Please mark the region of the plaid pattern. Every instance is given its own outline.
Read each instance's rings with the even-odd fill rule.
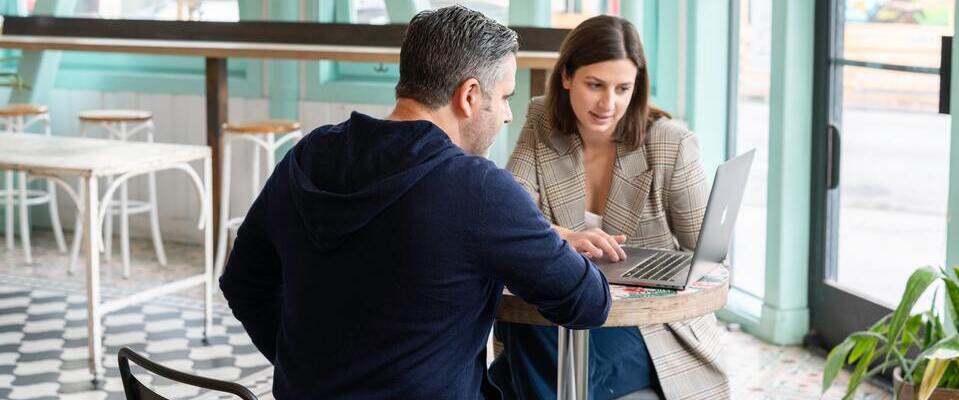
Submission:
[[[695,246],[708,198],[708,188],[700,157],[698,140],[692,133],[672,121],[662,119],[656,122],[649,133],[647,144],[632,152],[618,145],[602,228],[608,234],[626,234],[628,244],[652,248],[692,250]],[[531,100],[526,121],[514,151],[506,167],[530,195],[550,222],[574,230],[582,230],[585,226],[585,178],[582,156],[582,143],[579,135],[554,135],[541,97]],[[730,399],[728,379],[721,364],[722,336],[711,313],[699,318],[675,323],[651,325],[640,327],[667,399]]]

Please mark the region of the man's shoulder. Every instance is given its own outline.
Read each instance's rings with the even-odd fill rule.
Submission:
[[[483,157],[466,155],[453,157],[446,161],[443,166],[434,170],[433,178],[446,182],[465,194],[469,193],[474,194],[478,191],[513,189],[518,186],[510,172],[498,166],[491,161]]]
[[[452,179],[459,180],[463,183],[467,183],[475,181],[482,178],[482,176],[492,170],[497,169],[496,165],[483,157],[462,154],[450,158],[433,171],[439,173],[437,177],[443,179]]]

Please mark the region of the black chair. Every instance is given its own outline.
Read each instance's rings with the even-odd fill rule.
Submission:
[[[127,400],[167,400],[137,380],[130,370],[129,360],[150,372],[176,382],[211,390],[233,394],[244,400],[257,400],[256,396],[248,389],[240,384],[212,379],[193,375],[174,370],[151,361],[130,349],[125,347],[119,351],[118,356],[120,374]]]

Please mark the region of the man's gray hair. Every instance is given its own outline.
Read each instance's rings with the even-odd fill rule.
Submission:
[[[469,78],[475,78],[479,81],[485,97],[489,97],[489,91],[501,73],[503,58],[518,51],[517,33],[478,12],[458,5],[433,10],[423,11],[414,16],[408,26],[401,50],[400,63],[400,78],[396,88],[396,97],[413,99],[433,109],[448,104],[456,87]]]

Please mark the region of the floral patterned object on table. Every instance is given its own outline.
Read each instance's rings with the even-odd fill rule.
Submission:
[[[652,297],[671,296],[676,295],[678,291],[670,289],[663,289],[629,286],[614,284],[610,286],[611,297],[615,300],[622,299],[648,298]],[[682,293],[690,293],[703,290],[710,289],[723,285],[729,278],[729,273],[727,268],[717,268],[702,277],[699,281],[695,282],[687,287]]]

